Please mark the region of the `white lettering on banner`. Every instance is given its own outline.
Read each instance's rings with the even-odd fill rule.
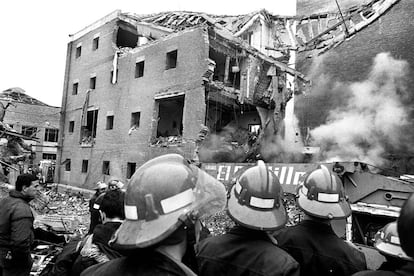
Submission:
[[[274,172],[279,179],[280,183],[284,185],[298,185],[300,178],[307,173],[304,171],[295,171],[298,169],[302,169],[295,166],[268,166],[268,169]],[[238,170],[245,167],[244,165],[212,165],[210,164],[204,168],[206,168],[209,171],[217,173],[216,178],[217,180],[225,182],[230,181],[231,179]]]
[[[286,185],[290,185],[291,183],[293,172],[293,167],[289,167],[289,168],[287,176],[285,183]]]

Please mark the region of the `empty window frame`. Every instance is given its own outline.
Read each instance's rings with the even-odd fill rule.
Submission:
[[[42,159],[47,160],[56,160],[56,154],[47,153],[43,153],[42,155]]]
[[[68,129],[69,133],[73,133],[74,131],[75,122],[74,121],[70,121],[69,124],[69,128]]]
[[[177,64],[177,50],[175,50],[168,52],[166,55],[166,70],[174,68],[176,68]]]
[[[86,118],[86,125],[82,126],[81,131],[81,142],[84,143],[92,143],[93,138],[96,138],[97,123],[98,117],[98,110],[89,110],[91,111],[87,111]]]
[[[74,82],[72,88],[72,95],[76,95],[78,94],[78,90],[79,84],[78,82]]]
[[[46,128],[45,130],[45,134],[44,141],[51,142],[57,142],[58,140],[58,129],[54,129]]]
[[[31,137],[36,137],[36,135],[38,131],[37,132],[37,127],[29,126],[22,126],[22,130],[21,133],[26,136]]]
[[[135,68],[135,78],[139,78],[144,76],[144,63],[145,65],[144,61],[139,61],[141,62],[137,62]]]
[[[82,48],[82,46],[78,46],[77,48],[76,46],[76,52],[75,57],[78,58],[81,56]]]
[[[82,164],[81,171],[82,173],[86,173],[88,170],[88,160],[82,160]]]
[[[96,87],[96,76],[92,77],[91,76],[90,81],[89,88],[91,89],[95,89]]]
[[[133,112],[135,113],[131,113],[131,122],[130,127],[133,127],[138,128],[140,124],[140,112]]]
[[[95,37],[92,42],[92,50],[94,51],[98,49],[99,47],[99,37]]]
[[[64,163],[65,163],[65,171],[71,171],[71,160],[70,159],[66,159]]]
[[[110,175],[110,161],[103,161],[102,170],[102,174],[106,175]]]
[[[182,119],[183,121],[184,96],[179,96],[163,99],[157,100],[155,104],[158,104],[158,118],[157,133],[157,137],[180,136],[182,135],[183,128]]]
[[[130,179],[136,170],[136,163],[132,163],[128,162],[127,165],[127,179]]]
[[[112,115],[110,115],[106,117],[106,130],[110,130],[113,129],[114,120],[114,116]]]

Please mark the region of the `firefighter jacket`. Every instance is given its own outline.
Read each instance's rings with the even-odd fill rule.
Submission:
[[[352,276],[410,276],[414,275],[414,262],[409,262],[409,263],[394,271],[379,270],[375,271],[362,271],[355,274]]]
[[[295,226],[285,228],[279,231],[276,235],[279,245],[295,258],[299,262],[301,269],[301,275],[324,275],[347,276],[359,271],[366,269],[366,263],[364,254],[337,236],[332,229],[330,225],[320,222],[308,220],[304,220]]]
[[[27,198],[19,191],[11,190],[8,196],[0,201],[0,266],[6,268],[24,268],[31,267],[32,261],[30,253],[30,249],[34,239],[33,225],[34,217],[32,212],[28,203],[32,198]]]
[[[196,252],[199,268],[199,275],[250,275],[254,276],[287,275],[300,275],[298,263],[287,253],[272,242],[264,231],[251,230],[243,227],[236,226],[226,234],[208,238],[202,241],[197,245]]]
[[[137,251],[132,254],[125,257],[118,258],[105,263],[95,265],[90,267],[83,272],[80,276],[111,276],[115,275],[130,276],[140,275],[141,276],[155,276],[153,275],[162,276],[196,276],[189,268],[164,254],[154,249],[143,249],[138,251]]]

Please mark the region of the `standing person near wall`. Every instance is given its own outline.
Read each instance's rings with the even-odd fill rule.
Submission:
[[[280,246],[293,256],[299,263],[301,267],[301,275],[324,275],[347,276],[359,271],[366,269],[366,263],[364,254],[337,236],[334,232],[331,225],[331,220],[345,218],[351,215],[351,210],[349,202],[345,196],[342,182],[339,178],[336,173],[331,172],[326,166],[322,165],[307,175],[302,183],[299,184],[297,191],[297,205],[305,212],[305,219],[297,225],[283,229],[276,234],[276,237],[279,242]]]
[[[33,225],[34,217],[30,208],[29,203],[39,192],[38,188],[39,184],[38,180],[33,174],[23,174],[18,176],[15,185],[15,190],[11,190],[8,196],[0,201],[0,265],[3,276],[16,275],[26,276],[30,275],[30,271],[33,263],[30,253],[30,248],[34,239]]]
[[[188,229],[197,224],[199,218],[203,215],[215,213],[224,207],[226,197],[224,185],[177,154],[167,154],[155,158],[142,165],[133,175],[127,188],[125,198],[125,215],[126,219],[115,234],[110,243],[114,248],[125,252],[128,256],[115,259],[103,264],[98,264],[87,269],[80,275],[85,276],[94,275],[98,276],[121,275],[126,276],[141,275],[196,275],[181,261],[186,252]],[[195,235],[198,231],[196,226]]]
[[[228,214],[237,225],[226,234],[208,238],[200,242],[197,246],[196,252],[199,265],[199,275],[253,275],[257,276],[284,275],[300,275],[299,264],[286,252],[277,246],[277,242],[269,232],[284,226],[287,220],[286,211],[282,203],[283,193],[279,181],[276,175],[268,169],[263,161],[259,161],[257,165],[243,172],[229,192],[228,203]]]
[[[106,192],[108,185],[105,183],[100,181],[96,183],[95,189],[95,193],[91,198],[89,201],[90,221],[90,225],[89,229],[88,234],[92,234],[94,229],[97,225],[101,223],[99,211],[99,205],[97,204],[97,200],[102,194]]]

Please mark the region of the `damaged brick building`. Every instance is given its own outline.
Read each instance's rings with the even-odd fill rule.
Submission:
[[[182,12],[170,12],[144,16],[116,11],[71,36],[68,45],[61,122],[60,151],[58,163],[57,181],[61,183],[90,187],[98,180],[106,181],[113,175],[125,181],[131,177],[137,167],[152,157],[176,151],[189,159],[199,158],[203,161],[211,161],[212,156],[220,161],[242,161],[247,158],[257,139],[271,139],[282,130],[286,104],[295,89],[301,89],[307,81],[303,75],[288,66],[290,46],[289,19],[273,17],[265,10],[242,16],[210,16],[202,13]],[[211,139],[208,152],[199,147],[204,138],[203,134],[224,133],[229,139],[217,143]],[[227,148],[225,156],[217,156],[215,150],[221,154],[224,144]]]

